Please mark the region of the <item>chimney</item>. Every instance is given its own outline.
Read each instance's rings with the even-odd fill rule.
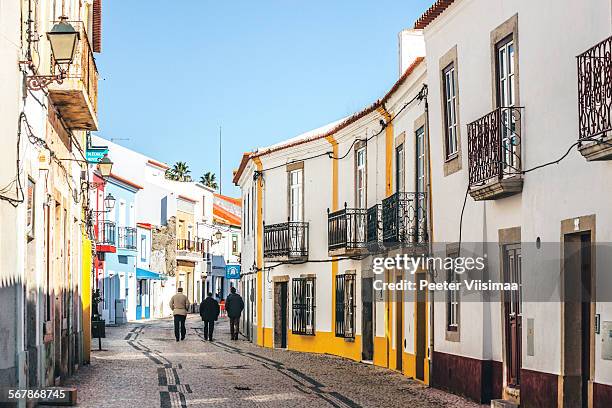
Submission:
[[[419,57],[425,57],[425,45],[422,30],[416,29],[404,29],[398,34],[399,54],[399,76],[401,77],[408,67]]]

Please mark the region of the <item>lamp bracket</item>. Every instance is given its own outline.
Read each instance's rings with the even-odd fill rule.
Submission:
[[[35,91],[45,89],[50,83],[56,82],[61,85],[66,76],[65,72],[61,72],[56,75],[31,75],[26,77],[26,85],[28,89]]]

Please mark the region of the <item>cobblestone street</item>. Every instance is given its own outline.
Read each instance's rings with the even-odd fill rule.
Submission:
[[[77,387],[79,407],[177,407],[186,406],[243,407],[302,407],[325,406],[344,407],[478,407],[478,405],[438,390],[427,388],[392,371],[335,357],[261,348],[243,339],[232,342],[229,338],[229,322],[221,318],[215,330],[215,342],[202,341],[201,321],[192,315],[187,322],[188,331],[186,340],[178,343],[174,340],[172,320],[168,319],[143,323],[135,323],[107,329],[107,338],[103,340],[103,351],[93,351],[91,365],[80,370],[69,384]]]

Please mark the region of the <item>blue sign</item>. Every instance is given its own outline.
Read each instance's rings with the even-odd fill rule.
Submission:
[[[241,266],[239,265],[226,265],[225,267],[226,275],[226,279],[240,279]]]
[[[109,149],[106,147],[102,147],[100,148],[92,148],[86,149],[86,160],[91,163],[97,163],[108,153]]]

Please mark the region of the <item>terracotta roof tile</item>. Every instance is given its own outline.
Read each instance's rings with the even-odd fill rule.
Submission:
[[[427,26],[433,21],[449,7],[456,0],[437,0],[431,7],[420,16],[417,20],[414,25],[414,29],[423,29]]]

